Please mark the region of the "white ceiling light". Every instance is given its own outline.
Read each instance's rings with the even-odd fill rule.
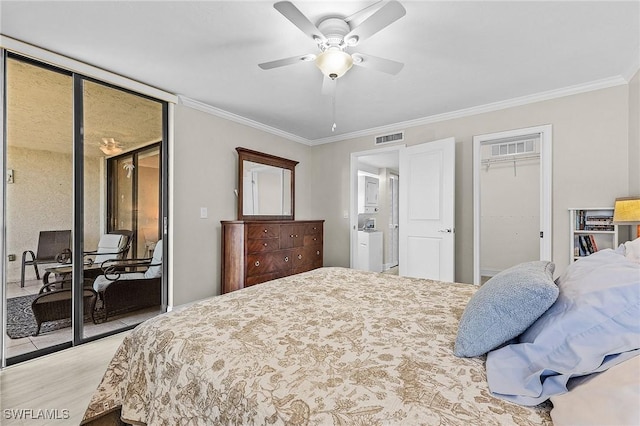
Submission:
[[[315,61],[316,66],[321,70],[323,74],[333,80],[342,76],[353,66],[353,58],[347,53],[336,47],[330,47],[319,55],[318,56]]]
[[[102,143],[99,148],[106,155],[116,155],[122,153],[123,149],[118,142],[115,141],[114,138],[102,138]]]

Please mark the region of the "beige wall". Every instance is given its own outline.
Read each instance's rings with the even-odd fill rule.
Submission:
[[[72,155],[48,151],[34,150],[9,146],[7,150],[7,169],[14,170],[14,183],[7,185],[7,205],[6,209],[7,237],[7,254],[16,254],[16,261],[8,262],[7,282],[20,281],[21,256],[23,251],[28,250],[36,252],[39,232],[46,230],[57,230],[72,229]],[[85,246],[89,249],[95,249],[99,238],[100,216],[100,188],[101,174],[100,159],[85,162],[85,235]],[[26,272],[26,279],[35,279],[34,267],[27,267]]]
[[[473,283],[473,226],[472,139],[474,135],[548,124],[553,125],[553,258],[557,265],[557,273],[562,272],[569,263],[568,208],[583,206],[611,206],[616,197],[626,195],[629,189],[628,106],[629,87],[623,85],[615,87],[497,111],[405,129],[405,144],[412,145],[453,136],[456,140],[456,260],[455,280],[463,282]],[[375,148],[370,136],[312,147],[312,182],[323,182],[313,187],[312,209],[317,216],[325,219],[325,265],[349,266],[349,220],[342,217],[342,212],[349,209],[349,165],[350,153]]]
[[[237,153],[234,149],[239,146],[298,161],[295,184],[296,191],[295,210],[296,219],[323,219],[321,215],[313,213],[309,207],[313,189],[310,178],[313,162],[309,160],[310,150],[308,146],[287,140],[274,135],[181,105],[175,105],[174,151],[173,156],[174,172],[170,179],[172,183],[173,210],[171,214],[173,234],[173,297],[169,304],[175,306],[220,293],[221,237],[221,220],[236,220],[237,199],[234,191],[237,187]],[[200,219],[200,207],[208,208],[208,219]]]
[[[640,195],[640,71],[638,71],[630,82],[629,87],[629,176],[629,195]]]
[[[343,219],[343,212],[349,209],[349,170],[351,153],[374,148],[372,136],[310,147],[188,107],[177,105],[175,109],[175,151],[173,155],[174,171],[171,177],[173,192],[173,297],[170,303],[174,306],[220,293],[221,235],[220,221],[236,219],[237,155],[234,147],[241,146],[299,161],[296,171],[296,219],[325,219],[324,252],[324,266],[349,266],[349,219]],[[557,264],[556,275],[560,274],[569,262],[568,207],[611,206],[616,197],[628,195],[631,180],[628,168],[639,167],[627,158],[631,151],[628,141],[632,126],[628,118],[632,108],[629,102],[630,86],[615,87],[497,111],[405,129],[405,144],[411,145],[454,136],[456,141],[456,281],[473,282],[473,240],[472,139],[475,135],[547,124],[553,124],[553,259]],[[208,207],[208,219],[199,219],[200,207]]]

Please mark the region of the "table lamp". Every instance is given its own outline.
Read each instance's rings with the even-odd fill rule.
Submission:
[[[613,222],[618,225],[632,225],[640,223],[640,196],[635,196],[633,197],[629,197],[617,198],[615,201]],[[637,226],[636,233],[636,237],[640,236],[640,225]]]

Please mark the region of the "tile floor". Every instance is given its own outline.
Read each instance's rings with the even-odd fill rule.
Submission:
[[[71,328],[65,328],[34,336],[17,339],[5,338],[6,352],[7,358],[27,353],[39,349],[70,341],[72,337],[72,332]],[[94,324],[90,322],[84,324],[84,334],[87,337],[119,329],[128,326],[137,324],[145,320],[161,313],[160,309],[153,307],[110,318],[108,322],[99,324]],[[21,288],[19,282],[12,282],[7,284],[6,294],[8,298],[29,295],[38,293],[42,284],[41,280],[29,280],[25,282],[25,287]]]

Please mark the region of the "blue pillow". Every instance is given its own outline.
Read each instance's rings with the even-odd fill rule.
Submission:
[[[488,353],[486,365],[489,387],[494,395],[523,405],[536,405],[554,395],[566,392],[568,379],[604,370],[638,354],[640,347],[640,264],[634,263],[610,249],[604,249],[571,264],[558,280],[560,293],[556,303],[519,337],[519,342]]]
[[[459,357],[472,357],[482,355],[516,337],[522,333],[552,305],[558,296],[558,288],[553,281],[554,263],[547,261],[534,261],[520,264],[500,272],[481,286],[467,304],[460,321],[453,354]]]

